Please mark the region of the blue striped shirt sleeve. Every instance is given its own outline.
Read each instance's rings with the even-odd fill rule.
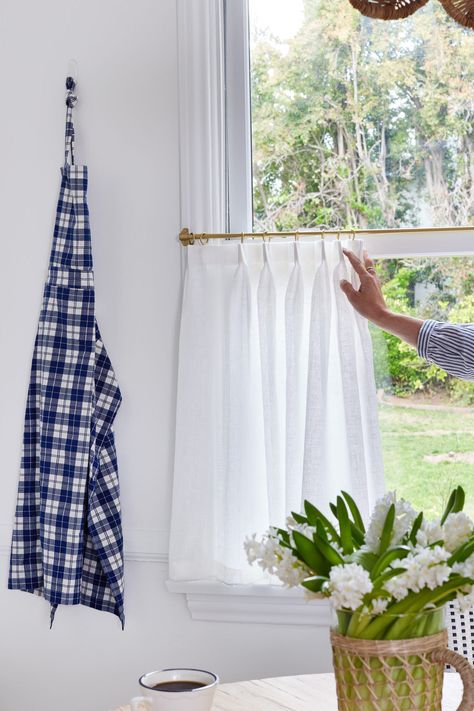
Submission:
[[[429,362],[434,363],[450,374],[459,378],[467,380],[474,380],[474,324],[455,324],[440,322],[432,320],[425,320],[420,330],[417,345],[418,354]]]

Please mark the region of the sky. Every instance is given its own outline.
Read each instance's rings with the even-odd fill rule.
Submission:
[[[303,0],[249,0],[251,21],[252,25],[260,28],[264,28],[268,27],[272,33],[281,39],[288,39],[295,34],[302,22],[303,18]]]

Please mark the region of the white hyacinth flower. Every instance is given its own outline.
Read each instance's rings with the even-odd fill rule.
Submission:
[[[370,613],[376,615],[383,614],[388,606],[389,600],[385,598],[378,598],[373,600],[371,604],[371,608]]]
[[[280,549],[281,557],[276,567],[275,572],[279,579],[288,587],[294,587],[300,585],[302,582],[310,573],[293,554],[291,550],[287,548]]]
[[[397,601],[406,597],[410,591],[418,592],[425,588],[432,590],[440,586],[449,579],[451,569],[446,562],[449,557],[449,552],[439,545],[432,548],[420,548],[409,554],[405,559],[392,562],[394,568],[400,567],[406,570],[386,582],[385,588]]]
[[[454,603],[455,607],[459,612],[463,613],[468,611],[474,608],[474,587],[470,586],[465,588],[466,592],[460,591],[457,593],[457,597]]]
[[[373,588],[372,582],[368,572],[358,564],[354,563],[334,566],[329,573],[329,589],[331,602],[335,609],[347,609],[356,610],[362,605],[364,595],[371,592]]]
[[[300,561],[294,555],[290,549],[281,545],[275,528],[270,528],[262,540],[258,540],[255,534],[245,539],[244,546],[247,556],[248,561],[251,565],[256,562],[263,570],[271,575],[276,575],[283,583],[289,587],[293,587],[299,585],[307,577],[311,575],[311,571]]]
[[[271,574],[275,574],[279,559],[278,553],[281,549],[278,540],[272,536],[270,530],[265,537],[259,541],[254,533],[251,537],[247,537],[244,543],[244,548],[247,554],[247,559],[250,564],[257,562],[261,568]]]
[[[464,512],[461,511],[456,513],[449,513],[443,526],[443,536],[445,548],[451,552],[455,550],[466,542],[470,537],[474,529],[474,525],[472,521]]]
[[[279,563],[279,556],[281,549],[277,541],[272,537],[268,537],[264,542],[261,549],[260,558],[258,561],[258,565],[265,571],[269,572],[271,574],[275,574]]]
[[[458,562],[453,564],[453,571],[460,574],[461,576],[470,578],[474,578],[474,554],[473,554],[464,561]]]
[[[256,535],[255,533],[251,536],[246,538],[244,542],[244,548],[246,552],[248,563],[252,564],[260,557],[262,544],[256,539]]]
[[[418,546],[427,547],[438,541],[444,540],[444,534],[443,529],[439,520],[427,521],[423,520],[416,538]]]
[[[390,543],[391,547],[397,545],[406,533],[410,530],[417,515],[415,511],[410,504],[403,499],[397,499],[395,490],[388,493],[376,502],[365,538],[366,548],[375,553],[379,552],[380,540],[388,511],[391,505],[395,504],[395,518],[393,530]]]

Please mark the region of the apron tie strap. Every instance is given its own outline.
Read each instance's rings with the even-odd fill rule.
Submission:
[[[57,610],[58,605],[56,604],[52,604],[50,607],[50,629],[52,629],[56,612]]]
[[[72,111],[77,101],[77,97],[74,92],[76,87],[75,80],[71,77],[67,77],[66,82],[66,118],[65,141],[65,165],[69,164],[74,165],[74,141],[75,137],[74,128],[72,117]]]

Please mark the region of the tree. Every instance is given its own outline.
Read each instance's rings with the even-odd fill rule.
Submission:
[[[472,123],[474,112],[474,56],[471,31],[459,27],[441,8],[432,3],[402,22],[373,21],[357,13],[346,0],[305,0],[304,24],[287,46],[267,33],[257,33],[252,40],[252,89],[255,221],[258,228],[269,230],[307,228],[323,225],[331,228],[418,225],[472,224],[474,217],[474,137]]]

